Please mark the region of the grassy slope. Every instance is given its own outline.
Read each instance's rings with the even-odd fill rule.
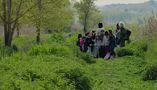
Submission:
[[[90,81],[90,85],[93,90],[156,90],[157,86],[157,81],[143,81],[142,78],[142,73],[148,65],[152,64],[153,63],[150,63],[155,61],[155,57],[149,57],[150,60],[139,58],[141,57],[130,56],[119,58],[107,61],[100,59],[96,60],[96,63],[90,64],[86,63],[82,58],[77,58],[73,52],[74,51],[70,51],[69,55],[65,56],[61,54],[59,56],[57,51],[52,56],[50,52],[47,56],[46,54],[35,56],[29,55],[27,49],[23,49],[28,53],[17,53],[11,57],[7,57],[1,60],[0,63],[0,89],[5,90],[14,90],[12,89],[19,90],[19,89],[26,90],[72,90],[77,87],[75,87],[74,82],[70,82],[70,79],[66,78],[65,77],[65,73],[70,72],[68,71],[80,69],[83,73],[83,76],[88,77]],[[26,46],[31,44],[27,44],[23,45],[22,43],[28,38],[21,38],[19,39],[15,39],[15,41],[14,42],[20,46],[21,45],[25,46],[25,48],[29,48]],[[43,38],[47,41],[51,38],[53,42],[54,41],[51,37],[47,36]],[[30,43],[34,42],[32,41],[34,40],[26,40]],[[73,41],[75,39],[70,39],[69,42]],[[46,44],[50,46],[53,44],[51,43]],[[148,52],[147,56],[151,55]],[[78,74],[78,77],[82,77],[81,75],[79,76]],[[51,47],[46,47],[49,48],[53,48]],[[69,44],[66,45],[70,46]],[[70,49],[72,48],[71,46]]]

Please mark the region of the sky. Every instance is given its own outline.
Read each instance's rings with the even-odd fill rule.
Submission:
[[[100,6],[112,4],[118,4],[118,3],[122,4],[135,3],[140,3],[145,2],[150,0],[97,0],[96,3],[96,5]]]

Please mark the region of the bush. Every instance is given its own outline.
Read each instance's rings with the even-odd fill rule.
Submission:
[[[134,51],[132,49],[126,48],[117,48],[116,51],[118,57],[129,56],[133,56],[134,55]]]
[[[49,39],[48,38],[49,41],[48,42],[52,43],[56,42],[54,43],[64,43],[65,42],[65,38],[63,34],[61,33],[55,33],[51,34],[51,35]]]
[[[143,76],[143,80],[147,81],[148,80],[157,80],[157,65],[155,65],[151,67],[145,71]]]
[[[52,45],[46,44],[42,45],[40,45],[32,47],[29,52],[30,55],[36,55],[34,56],[41,55],[51,55],[64,56],[68,56],[72,55],[72,53],[70,49],[71,48],[69,48],[65,46],[63,46],[59,44],[54,44]]]
[[[70,72],[66,72],[69,73],[71,72],[69,71],[76,67],[81,67],[82,65],[77,62],[76,61],[61,57],[51,56],[32,56],[20,56],[23,57],[18,59],[13,57],[9,58],[6,58],[0,61],[0,82],[1,82],[0,86],[0,90],[19,90],[19,89],[23,90],[74,90],[75,86],[71,84],[73,83],[72,81],[70,85],[69,83],[70,79],[68,79],[63,76],[65,73],[59,73],[57,72],[63,70],[64,72],[68,71]],[[84,78],[85,77],[84,73],[80,71],[81,73],[81,77],[77,77],[82,79],[79,81],[84,84],[84,82],[87,83],[86,82]],[[76,84],[79,85],[81,84]],[[70,75],[72,75],[71,73]],[[18,89],[16,88],[20,88]]]
[[[89,81],[88,77],[86,77],[82,71],[83,70],[78,69],[80,68],[76,68],[70,71],[65,73],[65,76],[68,80],[69,78],[69,83],[72,84],[70,83],[74,84],[76,90],[91,90],[90,79]]]
[[[91,54],[85,53],[83,53],[79,51],[77,53],[77,57],[83,60],[87,63],[92,64],[90,63],[95,63],[96,62]]]
[[[138,41],[137,41],[131,44],[129,47],[130,48],[134,51],[134,55],[137,56],[144,58],[145,57],[145,53],[148,51],[149,47],[146,41],[142,40]]]
[[[11,46],[13,47],[0,46],[0,55],[1,59],[3,57],[9,56],[12,56],[13,54],[14,53],[18,51],[18,49],[16,45]]]

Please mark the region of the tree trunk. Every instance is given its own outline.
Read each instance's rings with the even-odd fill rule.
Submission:
[[[37,27],[37,35],[36,40],[38,45],[40,42],[40,27]]]
[[[84,26],[84,33],[87,33],[87,19],[85,17]]]
[[[5,37],[5,46],[11,47],[12,43],[12,39],[13,35],[11,32],[8,32]]]
[[[87,33],[87,25],[88,13],[85,14],[84,23],[84,33]]]
[[[12,0],[3,0],[2,2],[3,10],[2,8],[3,14],[3,18],[4,32],[4,38],[5,46],[11,47],[12,41],[12,35],[13,37],[12,33],[13,35],[11,28],[11,11],[12,7],[11,9]]]
[[[17,30],[17,37],[21,36],[20,35],[20,32],[19,27],[20,29],[19,23],[17,23],[16,32]]]
[[[38,13],[39,11],[38,15],[39,14],[38,16],[37,29],[36,33],[37,32],[36,40],[38,45],[40,42],[40,37],[41,25],[41,14],[40,16],[42,9],[42,0],[37,0],[38,6]]]

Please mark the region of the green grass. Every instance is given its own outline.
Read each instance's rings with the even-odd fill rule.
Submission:
[[[81,53],[75,45],[76,37],[73,37],[66,39],[63,38],[65,37],[57,38],[59,35],[55,34],[55,36],[50,35],[46,35],[42,36],[42,42],[40,45],[36,45],[32,36],[29,40],[27,37],[14,38],[14,43],[18,48],[19,52],[15,52],[10,56],[4,56],[0,61],[0,90],[76,90],[133,90],[157,90],[157,80],[150,80],[146,81],[142,79],[146,74],[145,72],[149,70],[149,68],[157,63],[156,59],[157,49],[153,48],[157,45],[155,44],[147,48],[147,45],[142,41],[137,43],[133,42],[125,48],[126,52],[129,48],[134,54],[130,56],[126,55],[122,57],[118,57],[114,59],[109,60],[97,59],[93,59],[90,55]],[[21,47],[25,47],[24,49]]]

